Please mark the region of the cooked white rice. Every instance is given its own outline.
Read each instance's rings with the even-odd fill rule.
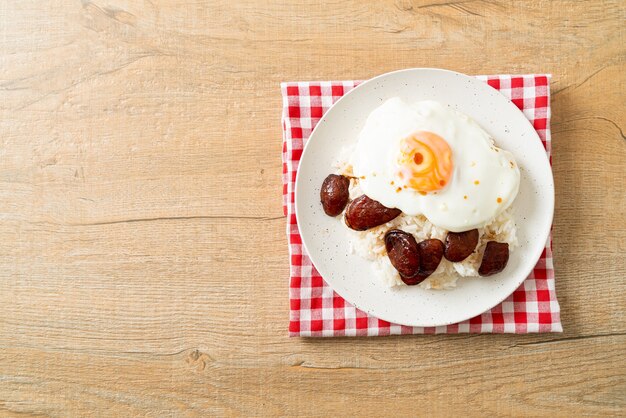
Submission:
[[[444,241],[448,231],[433,225],[424,215],[412,216],[402,214],[390,222],[365,231],[355,231],[346,227],[351,232],[350,251],[366,259],[371,260],[373,269],[383,282],[390,287],[404,285],[397,271],[392,265],[386,253],[384,242],[384,234],[391,229],[399,229],[412,234],[418,242],[426,239],[435,238]],[[516,230],[511,206],[489,224],[479,229],[479,243],[475,251],[467,258],[461,262],[451,262],[443,258],[437,270],[418,286],[427,289],[448,289],[456,287],[457,280],[461,277],[477,277],[484,249],[488,241],[493,240],[509,244],[509,249],[513,250],[518,244]],[[354,199],[363,194],[356,178],[351,178],[350,189],[350,198]],[[353,176],[352,167],[349,163],[337,162],[338,174]]]

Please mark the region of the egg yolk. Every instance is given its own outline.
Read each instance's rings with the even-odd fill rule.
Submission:
[[[439,190],[445,187],[449,182],[453,171],[452,152],[447,142],[439,136],[431,132],[425,131],[419,131],[402,140],[400,147],[400,154],[398,158],[398,162],[400,169],[398,176],[406,181],[407,185],[411,188],[419,192],[429,192]]]

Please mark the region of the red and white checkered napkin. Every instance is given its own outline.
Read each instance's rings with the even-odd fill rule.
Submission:
[[[354,307],[340,296],[326,283],[312,264],[302,244],[295,216],[294,199],[295,178],[304,144],[323,114],[336,100],[360,83],[353,81],[337,82],[290,82],[281,84],[283,99],[283,206],[288,219],[287,228],[290,256],[290,317],[289,330],[290,336],[377,336],[403,334],[460,333],[479,333],[483,332],[504,333],[562,332],[559,305],[556,298],[554,273],[550,238],[534,270],[518,289],[501,304],[477,317],[455,324],[437,327],[412,327],[393,324],[368,315]],[[549,75],[519,75],[477,76],[499,91],[521,109],[537,131],[551,162],[549,83]]]

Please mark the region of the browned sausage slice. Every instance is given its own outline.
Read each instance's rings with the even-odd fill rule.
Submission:
[[[458,262],[462,261],[472,253],[478,244],[479,234],[477,229],[457,233],[453,232],[449,232],[446,238],[444,254],[445,258],[453,262]]]
[[[348,203],[349,197],[349,190],[350,180],[346,177],[341,175],[329,174],[323,182],[320,192],[320,199],[325,213],[329,216],[336,216],[340,214]]]
[[[438,267],[443,257],[444,249],[444,243],[438,239],[428,239],[420,242],[418,245],[420,256],[420,268],[419,275],[424,279],[431,275]]]
[[[509,247],[507,243],[502,243],[494,241],[489,241],[486,246],[481,264],[479,268],[479,276],[489,276],[500,272],[507,266],[509,255]]]
[[[408,285],[416,285],[424,279],[415,278],[419,271],[420,265],[420,256],[417,243],[414,237],[410,234],[400,230],[395,229],[387,232],[384,238],[386,250],[391,263],[398,271],[403,282]]]
[[[388,208],[376,201],[364,195],[353,200],[348,206],[345,215],[345,221],[348,227],[355,230],[362,231],[384,224],[392,220],[402,213],[399,209],[392,208]]]

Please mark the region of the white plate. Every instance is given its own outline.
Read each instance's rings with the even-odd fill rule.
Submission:
[[[482,81],[459,73],[438,69],[408,69],[381,75],[363,83],[341,98],[322,118],[309,138],[300,161],[296,182],[295,196],[296,214],[304,246],[324,280],[341,296],[360,309],[376,317],[395,323],[413,326],[438,326],[459,322],[480,314],[497,305],[513,292],[530,273],[544,248],[551,228],[554,204],[554,190],[552,173],[545,151],[535,130],[519,109],[501,94]],[[486,278],[461,279],[454,290],[426,290],[416,286],[399,286],[390,289],[375,275],[370,262],[350,252],[348,246],[348,233],[340,217],[334,218],[325,215],[319,200],[320,186],[327,175],[334,172],[333,164],[344,146],[355,141],[369,113],[384,101],[397,95],[410,103],[419,100],[437,100],[470,116],[492,135],[498,146],[513,153],[521,170],[521,181],[519,194],[513,204],[520,246],[511,252],[507,267],[502,273]]]

